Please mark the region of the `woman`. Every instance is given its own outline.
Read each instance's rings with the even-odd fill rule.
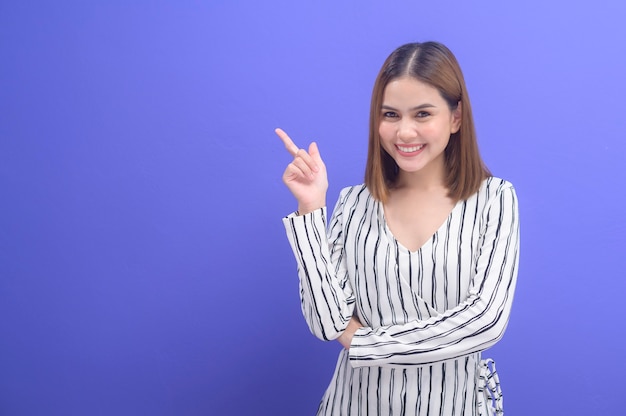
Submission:
[[[508,321],[517,276],[519,237],[517,198],[512,184],[490,175],[479,154],[469,98],[459,64],[446,46],[433,42],[406,44],[388,56],[375,82],[371,104],[369,144],[364,184],[343,189],[330,221],[326,223],[326,192],[328,184],[325,167],[315,142],[307,150],[299,149],[283,130],[275,130],[293,157],[282,178],[297,200],[298,210],[284,219],[287,235],[297,260],[303,314],[313,334],[324,340],[337,339],[343,345],[334,374],[318,410],[318,415],[484,415],[502,412],[502,401],[496,374],[480,354],[501,339]]]

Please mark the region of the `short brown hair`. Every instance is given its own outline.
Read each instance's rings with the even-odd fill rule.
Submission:
[[[412,77],[437,89],[452,111],[461,103],[461,125],[459,131],[451,135],[449,142],[445,150],[446,182],[449,192],[449,196],[455,200],[463,200],[468,198],[478,190],[483,180],[491,175],[481,158],[479,153],[470,101],[461,69],[455,57],[447,47],[437,42],[408,43],[393,51],[384,63],[375,81],[371,100],[368,154],[365,175],[365,183],[372,195],[378,200],[385,202],[388,196],[390,187],[394,185],[398,175],[398,166],[390,155],[382,148],[379,133],[382,102],[385,88],[391,81],[403,77]]]

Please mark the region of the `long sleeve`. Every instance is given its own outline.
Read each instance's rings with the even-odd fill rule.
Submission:
[[[517,199],[513,186],[503,186],[490,200],[484,218],[485,224],[480,236],[476,261],[467,298],[455,307],[424,320],[416,320],[401,324],[371,328],[361,328],[355,333],[349,353],[350,364],[354,367],[369,366],[392,366],[423,365],[458,357],[489,348],[501,338],[507,325],[512,304],[517,276],[519,257],[519,224]]]
[[[343,256],[342,227],[342,197],[340,197],[327,230],[326,221],[326,207],[302,216],[290,215],[283,219],[289,241],[297,262],[302,312],[312,333],[322,340],[332,340],[337,338],[345,329],[353,313],[355,298],[349,280]]]

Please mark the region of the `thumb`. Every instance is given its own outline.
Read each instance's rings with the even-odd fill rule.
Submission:
[[[314,160],[319,161],[321,161],[321,158],[319,150],[316,142],[312,142],[309,146],[309,148],[308,153],[312,156]]]

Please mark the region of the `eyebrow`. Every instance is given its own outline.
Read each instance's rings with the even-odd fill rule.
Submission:
[[[413,111],[428,108],[435,108],[436,106],[432,104],[426,103],[420,105],[409,109],[409,111]],[[384,109],[398,111],[397,109],[388,105],[383,104],[381,108],[382,109]]]

